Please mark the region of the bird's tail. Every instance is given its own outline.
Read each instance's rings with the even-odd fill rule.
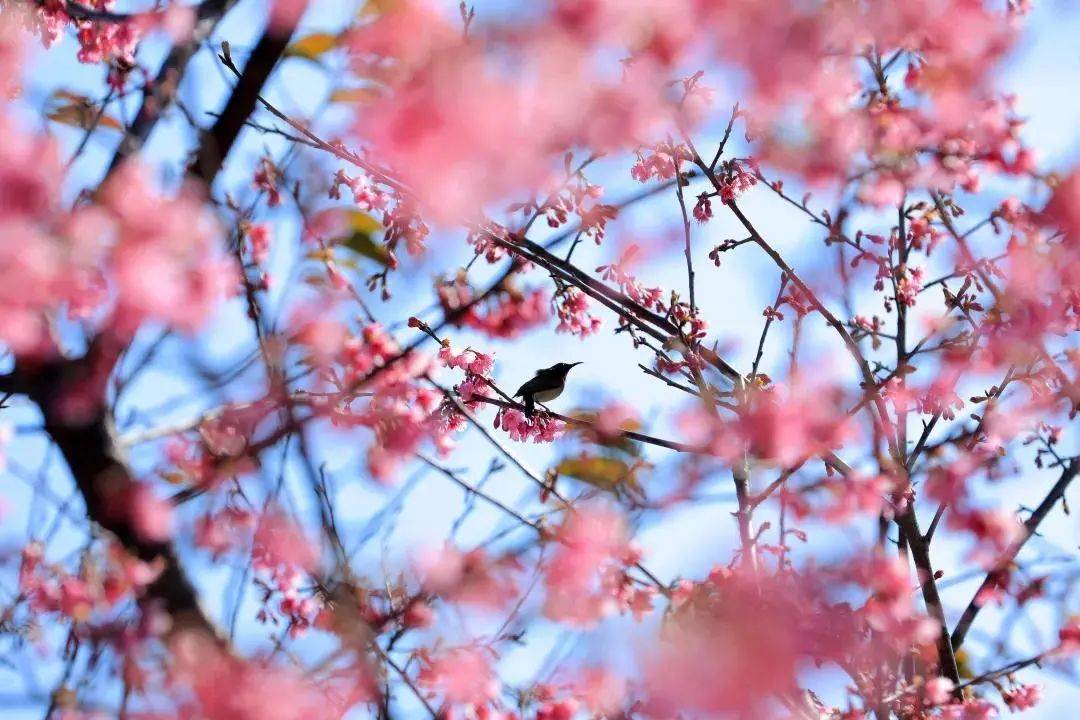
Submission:
[[[535,411],[535,405],[533,396],[530,394],[528,394],[523,397],[525,408],[525,413],[526,417],[531,418]]]

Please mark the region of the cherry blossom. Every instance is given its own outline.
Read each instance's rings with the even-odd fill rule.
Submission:
[[[12,679],[33,678],[7,699],[56,717],[255,718],[425,717],[470,720],[700,717],[973,720],[1057,707],[1060,689],[1039,677],[1080,653],[1080,624],[1069,603],[1075,562],[1058,552],[1080,465],[1075,418],[1080,411],[1080,172],[1069,164],[1062,124],[1035,117],[1030,91],[1044,52],[1058,10],[1019,0],[724,0],[565,0],[507,5],[373,0],[332,18],[302,0],[276,0],[249,39],[230,37],[242,12],[227,1],[130,6],[109,0],[0,0],[0,469],[4,470],[1,634]],[[526,415],[506,384],[556,360],[579,360],[594,370],[570,377],[559,404]]]

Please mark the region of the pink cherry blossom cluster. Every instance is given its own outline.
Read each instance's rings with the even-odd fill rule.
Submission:
[[[549,618],[573,625],[591,625],[612,614],[629,611],[638,619],[651,610],[657,588],[637,583],[627,572],[641,559],[641,552],[629,539],[627,529],[621,516],[611,509],[599,506],[579,507],[567,514],[559,527],[552,531],[552,539],[556,544],[551,557],[544,567],[545,596],[544,611]]]
[[[382,716],[412,710],[448,720],[817,716],[831,720],[978,720],[1039,706],[1042,690],[1012,671],[1080,653],[1080,618],[1066,618],[1055,645],[1028,660],[1009,660],[1012,621],[968,670],[954,662],[973,613],[996,602],[1010,612],[1067,600],[1059,565],[1033,569],[1040,513],[1057,512],[1077,464],[1071,421],[1080,411],[1080,172],[1039,167],[1015,99],[994,89],[1026,1],[553,0],[514,14],[448,13],[432,0],[368,2],[343,30],[258,43],[252,59],[277,44],[280,59],[346,63],[350,75],[331,100],[346,113],[346,139],[291,149],[329,161],[312,165],[315,193],[276,156],[261,156],[243,180],[264,200],[241,212],[226,190],[220,209],[238,212],[232,258],[205,188],[160,186],[142,161],[130,159],[74,201],[56,143],[20,123],[28,107],[0,106],[0,340],[15,358],[0,375],[0,406],[26,401],[41,407],[40,428],[74,473],[89,527],[119,527],[63,561],[50,562],[32,524],[19,558],[18,592],[0,627],[38,638],[46,621],[70,627],[64,655],[73,673],[111,647],[127,702],[163,718],[334,718],[366,705]],[[430,450],[447,456],[462,428],[494,403],[493,426],[516,442],[555,443],[572,424],[579,447],[540,479],[496,436],[482,432],[500,458],[475,486],[444,468],[469,497],[447,537],[391,573],[357,550],[372,535],[335,513],[325,448],[361,448],[345,470],[390,486]],[[493,382],[494,355],[436,337],[454,325],[502,341],[544,328],[591,339],[613,308],[618,338],[653,354],[675,401],[653,438],[637,408],[617,401],[567,419],[542,409],[526,417]],[[169,435],[153,430],[128,453],[129,383],[161,358],[136,353],[148,325],[192,333],[241,290],[249,308],[248,359],[220,376],[224,405]],[[102,121],[119,101],[189,102],[154,90],[149,69],[135,66],[136,43],[152,22],[79,20],[74,13],[112,9],[114,0],[39,0],[27,16],[48,44],[74,29],[82,61],[109,65]],[[711,496],[725,490],[723,558],[706,542],[708,576],[667,577],[647,562],[630,525]],[[762,330],[752,365],[728,355],[726,322],[711,339],[701,260],[751,256],[769,266]],[[231,646],[183,576],[200,566],[175,552],[192,538],[202,561],[250,561],[260,621],[276,644],[267,654]],[[589,277],[571,261],[581,239],[612,243],[619,209],[583,173],[598,158],[623,163],[622,184],[644,183],[626,204],[654,195],[681,203],[666,209],[678,237],[627,242]],[[436,275],[437,305],[403,323],[353,285],[349,269],[376,262],[368,293],[390,299],[388,277],[405,262]],[[570,633],[577,656],[521,683],[503,660],[545,618]],[[956,563],[939,541],[947,533],[982,580],[958,624],[937,591]],[[768,220],[747,220],[767,200],[806,220],[821,244],[793,257]],[[709,115],[716,95],[696,66],[732,71],[741,94],[717,148],[694,136],[726,126]],[[988,502],[983,489],[1016,477],[1036,487],[1052,472],[1059,478],[1037,511]],[[633,656],[595,664],[602,640],[587,631],[618,616],[635,618]],[[269,267],[296,257],[323,267],[263,302]],[[299,459],[318,507],[275,504]],[[457,270],[429,247],[447,229],[467,235],[466,266]],[[366,523],[391,542],[411,481]],[[0,90],[17,87],[19,54],[0,19]],[[72,719],[90,700],[86,685],[66,682],[47,700]],[[488,511],[508,523],[485,541],[459,541],[466,522]],[[291,213],[303,223],[301,246],[288,248],[262,216]],[[274,1],[268,35],[292,29],[308,2]],[[828,705],[807,688],[820,669],[849,676]],[[21,476],[21,430],[0,432],[0,453]],[[519,473],[542,488],[515,504],[503,483]],[[686,281],[653,286],[648,273],[681,265],[685,238]],[[731,240],[703,245],[708,223],[738,224]],[[167,501],[141,472],[146,465],[179,490]],[[579,497],[555,489],[561,473],[591,486]],[[203,373],[200,341],[194,381],[218,391],[218,371]],[[646,472],[664,495],[628,498]],[[281,482],[267,485],[262,475],[280,448]],[[537,249],[572,240],[566,259]],[[260,62],[248,62],[235,87],[246,88]],[[454,376],[453,393],[436,384],[438,374]],[[828,529],[857,540],[830,544]],[[813,188],[797,201],[784,187]],[[1019,475],[1030,457],[1039,476]],[[36,489],[33,511],[51,498]]]
[[[444,341],[438,355],[440,361],[446,368],[460,368],[466,372],[466,378],[455,387],[455,391],[465,405],[475,411],[481,403],[476,398],[488,397],[491,393],[491,380],[489,376],[494,366],[494,360],[491,356],[468,349],[455,354],[448,341]]]
[[[80,48],[77,54],[78,60],[83,63],[119,62],[129,66],[134,64],[135,49],[144,31],[152,22],[136,17],[120,22],[101,22],[90,19],[77,19],[67,14],[65,0],[41,0],[34,9],[23,13],[23,21],[29,29],[39,35],[43,44],[48,47],[56,42],[68,27],[74,27]],[[82,4],[88,9],[102,11],[113,10],[116,4],[115,0],[89,0]],[[17,12],[26,9],[16,6],[10,11]],[[5,13],[10,9],[5,5]]]
[[[432,358],[416,352],[403,353],[395,339],[378,323],[368,323],[355,335],[342,324],[324,317],[310,316],[305,310],[294,318],[299,327],[295,335],[299,346],[309,353],[309,364],[317,368],[330,392],[311,395],[307,403],[317,415],[329,418],[333,426],[345,430],[358,427],[369,428],[375,436],[367,451],[367,467],[372,476],[380,482],[389,482],[402,464],[412,458],[425,442],[432,442],[441,454],[451,450],[454,435],[463,425],[462,419],[454,413],[443,413],[443,394],[422,380],[432,368]],[[474,359],[478,368],[486,360]]]
[[[283,618],[291,638],[300,636],[314,623],[323,607],[322,599],[311,586],[307,573],[315,568],[318,560],[315,547],[308,541],[300,528],[277,509],[269,509],[258,518],[253,537],[252,552],[252,569],[257,574],[256,583],[262,590],[262,606],[257,615],[258,621],[278,624]]]
[[[617,217],[617,207],[599,202],[603,195],[603,188],[588,181],[582,172],[572,173],[572,179],[554,193],[542,205],[534,202],[513,203],[507,208],[511,212],[520,211],[526,215],[534,213],[545,218],[549,227],[558,228],[566,224],[571,216],[576,214],[580,221],[580,232],[583,237],[590,237],[599,245],[604,238],[607,222]],[[505,229],[493,228],[497,236],[505,237]],[[571,156],[566,156],[566,168],[568,173]]]
[[[447,708],[446,718],[484,717],[493,719],[513,717],[499,713],[493,714],[488,707],[498,703],[499,685],[493,666],[494,652],[489,648],[477,644],[450,648],[436,653],[422,649],[416,653],[421,666],[417,674],[417,684],[428,692],[430,698],[440,698]]]
[[[721,202],[726,203],[732,202],[749,189],[757,184],[760,171],[756,161],[750,157],[745,159],[733,159],[722,162],[715,174],[719,183],[719,195]]]
[[[693,160],[693,154],[687,146],[680,144],[661,143],[638,152],[638,159],[631,169],[631,176],[639,182],[644,183],[652,179],[669,180],[675,177],[676,171],[683,162],[689,162]]]
[[[368,211],[382,210],[386,208],[390,200],[390,196],[379,188],[375,182],[365,174],[359,174],[355,176],[350,176],[343,170],[339,169],[335,175],[333,183],[329,191],[329,196],[334,199],[341,199],[340,188],[345,185],[352,193],[354,202],[363,210]]]
[[[519,577],[523,569],[519,560],[512,556],[492,557],[482,548],[464,552],[448,544],[441,549],[429,552],[419,557],[417,565],[424,590],[447,601],[484,608],[499,609],[509,607],[520,594]]]
[[[282,172],[270,157],[261,158],[252,177],[252,187],[265,194],[268,207],[278,207],[281,203],[281,197],[279,185],[282,180]]]
[[[666,716],[678,710],[712,716],[741,711],[752,716],[768,716],[762,698],[784,694],[798,685],[796,678],[800,665],[811,657],[820,661],[846,651],[855,662],[858,626],[849,607],[829,603],[817,578],[790,573],[756,573],[743,568],[716,567],[700,582],[682,581],[674,589],[664,632],[643,652],[645,696],[642,710],[653,715]]]
[[[783,497],[786,504],[799,518],[817,517],[827,522],[841,524],[849,521],[856,517],[882,513],[893,514],[896,505],[906,501],[906,497],[894,498],[898,484],[896,479],[883,475],[845,477],[837,475],[824,478],[816,484],[820,493],[808,494],[804,492],[783,491]],[[818,494],[822,496],[822,500],[817,499]]]
[[[129,163],[118,171],[102,188],[100,210],[93,207],[86,210],[87,217],[75,217],[85,230],[109,231],[116,239],[109,251],[111,263],[110,273],[116,286],[117,302],[113,322],[123,328],[130,328],[147,319],[156,319],[186,330],[195,330],[210,315],[220,301],[236,290],[235,266],[221,252],[220,228],[204,207],[196,190],[189,189],[173,200],[154,191],[154,185],[145,166]]]
[[[123,601],[139,594],[143,588],[153,582],[161,572],[161,563],[146,562],[132,557],[116,544],[107,544],[102,555],[86,555],[77,573],[71,573],[58,564],[45,561],[45,545],[40,542],[31,542],[23,548],[18,573],[19,590],[29,601],[31,609],[36,613],[56,614],[69,622],[84,622],[103,615]]]
[[[491,294],[481,302],[474,302],[475,292],[462,275],[451,279],[441,279],[435,287],[441,304],[448,313],[454,314],[454,324],[460,327],[468,327],[478,331],[491,338],[512,339],[545,323],[550,315],[548,296],[542,289],[531,289],[521,290],[505,284],[499,292]]]
[[[897,648],[930,644],[938,637],[939,629],[932,619],[917,611],[913,605],[911,592],[912,580],[906,563],[900,558],[887,556],[881,553],[874,553],[845,569],[846,578],[871,592],[869,599],[857,611],[869,627],[880,633],[885,642],[893,643]]]
[[[602,667],[575,668],[572,673],[567,673],[568,678],[565,682],[536,684],[529,692],[529,698],[537,703],[536,720],[571,720],[583,711],[599,716],[617,715],[624,703],[627,692],[627,681]]]
[[[11,280],[0,293],[0,339],[17,353],[38,355],[54,353],[44,320],[64,308],[73,317],[96,321],[125,338],[143,321],[156,320],[192,332],[235,290],[236,270],[220,249],[220,228],[196,191],[187,187],[175,198],[157,192],[147,167],[130,161],[107,179],[94,204],[81,206],[68,213],[57,205],[63,173],[52,142],[23,132],[0,114],[0,124],[9,140],[0,151],[0,170],[9,189],[0,205],[0,267]]]
[[[640,283],[631,272],[633,266],[641,260],[640,249],[637,245],[630,245],[625,249],[616,262],[597,267],[596,272],[600,273],[603,280],[615,282],[621,291],[634,301],[647,308],[655,308],[660,311],[664,310],[662,302],[663,290],[658,287],[649,288]]]
[[[658,35],[656,47],[643,49],[640,58],[616,78],[599,71],[605,63],[593,33],[577,34],[561,22],[539,22],[526,33],[495,30],[485,34],[484,43],[470,43],[453,23],[429,2],[410,0],[379,14],[375,21],[356,28],[347,39],[353,70],[381,78],[390,91],[365,105],[362,121],[358,115],[355,134],[376,149],[381,164],[395,168],[439,221],[476,216],[485,202],[498,200],[516,191],[554,186],[551,180],[565,155],[564,148],[578,144],[604,151],[639,143],[652,134],[660,120],[675,113],[675,103],[665,96],[664,68],[675,59]],[[617,36],[633,37],[656,18],[656,9],[649,4],[615,12]],[[519,67],[512,80],[502,71],[507,61]],[[506,147],[515,147],[514,163],[505,162]],[[664,13],[665,28],[678,16]],[[599,216],[586,223],[599,229]]]
[[[257,517],[252,511],[230,506],[216,512],[205,513],[195,522],[194,539],[197,546],[209,551],[216,561],[225,555],[247,546],[257,525]]]
[[[374,679],[363,662],[348,663],[348,671],[336,672],[324,682],[317,682],[291,664],[279,663],[268,657],[240,658],[197,633],[187,632],[173,639],[169,646],[174,657],[167,682],[178,706],[167,717],[245,718],[268,717],[302,717],[320,720],[338,718],[353,704],[369,701],[377,695]]]
[[[701,193],[698,197],[693,209],[693,216],[701,224],[707,223],[713,216],[713,210],[710,197],[707,193]]]
[[[535,443],[551,443],[561,436],[565,429],[565,425],[562,421],[552,417],[544,412],[537,412],[529,419],[523,412],[515,408],[501,408],[497,413],[494,419],[493,426],[508,433],[512,440],[522,442],[530,439]]]
[[[689,410],[681,422],[688,439],[729,462],[739,462],[747,453],[761,462],[773,464],[779,467],[791,467],[809,458],[824,455],[851,437],[853,431],[851,423],[837,420],[842,397],[837,390],[803,381],[797,381],[790,384],[761,388],[751,388],[744,403],[734,418],[720,418],[701,409]]]
[[[559,323],[556,328],[557,332],[573,334],[583,339],[597,332],[602,324],[601,319],[588,313],[590,306],[587,294],[574,287],[567,287],[556,295],[553,300]]]

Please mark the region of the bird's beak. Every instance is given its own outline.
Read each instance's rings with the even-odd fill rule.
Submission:
[[[571,367],[578,365],[583,364],[583,361],[579,361],[570,364]]]

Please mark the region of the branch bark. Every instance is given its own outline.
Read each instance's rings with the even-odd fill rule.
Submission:
[[[112,173],[124,160],[140,151],[159,119],[175,97],[187,65],[202,43],[211,37],[219,22],[234,5],[237,0],[207,0],[198,7],[196,24],[188,41],[174,46],[162,64],[154,82],[152,92],[144,94],[142,103],[130,127],[121,141],[107,170],[107,175]]]
[[[209,187],[220,170],[224,161],[234,144],[238,136],[260,99],[260,95],[273,70],[288,46],[301,13],[297,13],[296,20],[290,25],[282,27],[273,26],[266,29],[255,46],[226,104],[211,129],[203,133],[196,156],[189,168],[189,174],[202,180]],[[223,59],[228,58],[229,48],[223,44]]]
[[[123,547],[141,560],[162,562],[162,572],[146,590],[144,601],[159,602],[172,618],[172,631],[195,630],[224,645],[223,635],[202,609],[195,588],[187,577],[171,544],[142,537],[133,526],[124,501],[134,485],[133,473],[118,450],[104,405],[97,406],[86,417],[77,417],[64,408],[64,399],[88,379],[101,355],[90,354],[77,360],[53,362],[37,368],[17,367],[16,375],[20,380],[20,386],[39,407],[44,419],[44,428],[64,457],[74,481],[84,500],[88,518],[112,534]]]
[[[1043,500],[1024,523],[1023,536],[1015,541],[985,578],[965,609],[952,634],[951,643],[953,650],[959,649],[963,643],[970,628],[983,606],[979,598],[997,582],[997,578],[1011,564],[1025,544],[1035,533],[1038,527],[1053,508],[1064,496],[1066,489],[1080,471],[1080,459],[1073,458],[1065,468],[1057,481]]]

